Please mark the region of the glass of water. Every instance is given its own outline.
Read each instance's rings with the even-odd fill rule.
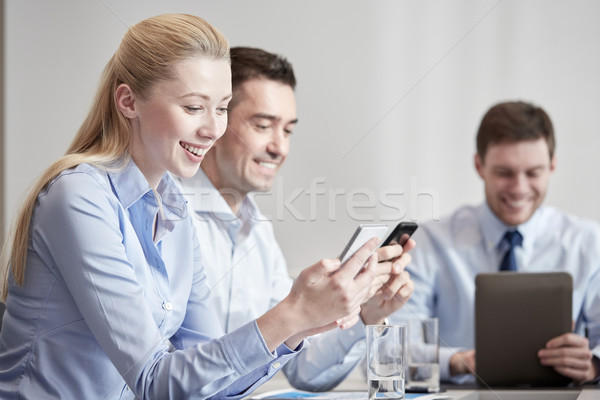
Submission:
[[[438,318],[425,318],[423,319],[414,319],[407,321],[407,350],[406,388],[412,391],[433,392],[438,392],[440,388],[439,351]]]
[[[403,399],[405,392],[405,375],[406,325],[367,325],[366,329],[367,345],[367,363],[368,399]]]

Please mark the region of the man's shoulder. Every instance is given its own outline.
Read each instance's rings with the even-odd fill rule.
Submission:
[[[600,240],[600,224],[593,219],[579,216],[567,211],[551,206],[544,206],[539,209],[541,223],[541,231],[554,230],[559,230],[565,234],[578,235],[588,235]]]
[[[452,212],[438,219],[429,220],[421,224],[421,228],[422,230],[431,234],[444,234],[457,233],[456,231],[478,226],[480,222],[480,206],[464,205],[456,209]]]
[[[599,229],[600,225],[598,222],[590,218],[580,216],[565,210],[552,206],[543,206],[539,209],[543,221],[547,223],[552,223],[560,226],[566,228],[573,226],[573,227],[581,229]]]
[[[455,210],[451,213],[438,219],[427,221],[421,224],[415,235],[415,239],[419,245],[428,246],[433,246],[441,248],[448,247],[467,247],[472,245],[481,241],[480,218],[480,206],[464,205]]]

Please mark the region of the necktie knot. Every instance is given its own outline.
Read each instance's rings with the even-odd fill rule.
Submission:
[[[509,246],[507,251],[502,260],[500,267],[500,271],[517,271],[515,252],[514,250],[516,246],[521,246],[523,238],[519,231],[514,230],[512,231],[507,231],[504,236],[503,241],[507,242]]]
[[[507,231],[504,236],[504,241],[505,241],[509,244],[509,248],[513,248],[516,246],[521,246],[523,238],[521,234],[518,230],[514,230],[512,231]]]

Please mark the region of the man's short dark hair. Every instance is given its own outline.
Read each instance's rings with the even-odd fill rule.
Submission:
[[[506,143],[510,143],[533,140],[544,138],[548,145],[550,159],[554,155],[556,143],[555,139],[553,126],[549,116],[542,108],[522,101],[512,101],[499,103],[490,108],[484,116],[481,122],[476,139],[477,152],[482,161],[483,161],[489,146],[493,144]]]
[[[292,89],[296,89],[296,79],[292,65],[287,59],[279,55],[264,50],[251,47],[232,47],[230,51],[231,53],[231,81],[233,86],[233,90],[240,84],[251,79],[259,78],[263,78],[289,85]]]
[[[285,58],[281,56],[261,49],[248,47],[232,47],[230,50],[231,57],[232,85],[234,96],[237,89],[243,82],[254,79],[266,79],[276,81],[288,85],[294,90],[296,85],[296,80],[291,63]]]

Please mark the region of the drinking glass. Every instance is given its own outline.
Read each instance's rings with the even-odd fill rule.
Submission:
[[[406,389],[411,391],[428,392],[438,392],[440,388],[439,351],[438,318],[426,318],[424,319],[412,319],[407,322],[407,350]]]
[[[367,345],[367,363],[368,399],[403,399],[405,392],[405,375],[406,325],[367,325],[366,329]]]

